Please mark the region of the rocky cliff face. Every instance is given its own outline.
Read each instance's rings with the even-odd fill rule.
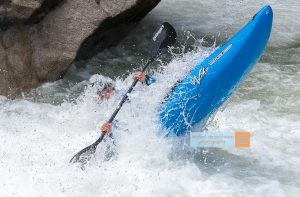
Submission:
[[[12,97],[19,95],[22,91],[26,91],[41,84],[46,81],[52,81],[58,79],[63,76],[72,62],[85,60],[93,56],[104,49],[117,44],[146,14],[158,4],[160,0],[10,0],[0,0],[0,26],[2,30],[0,33],[0,94]]]

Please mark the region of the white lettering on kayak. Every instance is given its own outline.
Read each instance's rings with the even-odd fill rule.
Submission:
[[[229,50],[232,46],[232,44],[229,45],[219,54],[208,64],[211,65],[212,65],[217,61],[228,51],[229,51]]]
[[[202,67],[199,72],[199,75],[198,76],[194,76],[193,79],[192,83],[194,84],[192,85],[200,84],[200,82],[202,78],[207,72],[208,68],[206,68]]]

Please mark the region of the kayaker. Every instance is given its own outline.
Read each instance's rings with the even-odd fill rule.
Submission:
[[[103,88],[102,90],[98,90],[97,94],[99,95],[99,98],[101,102],[109,100],[111,97],[112,96],[115,94],[116,90],[113,84],[111,83],[106,83]],[[134,74],[134,79],[136,79],[142,83],[143,84],[149,85],[155,82],[156,80],[155,78],[145,74],[144,72],[140,71],[136,71]]]
[[[105,101],[110,99],[111,97],[115,92],[115,88],[113,84],[111,83],[106,83],[103,88],[102,90],[98,90],[97,95],[98,93],[100,101]]]
[[[101,91],[98,91],[98,96],[99,94],[100,98],[101,101],[105,101],[111,98],[111,97],[115,92],[116,91],[114,85],[111,83],[106,83]],[[140,71],[135,71],[133,78],[137,80],[143,84],[148,85],[149,85],[155,82],[156,80],[155,78],[145,74],[144,72]],[[101,132],[110,133],[112,128],[112,123],[105,122],[101,127]]]

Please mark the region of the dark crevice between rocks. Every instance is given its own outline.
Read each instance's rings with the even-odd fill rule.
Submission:
[[[49,12],[56,8],[59,4],[63,2],[65,0],[45,0],[39,9],[35,10],[32,14],[24,23],[26,25],[30,25],[39,23]]]
[[[88,37],[84,40],[80,47],[78,51],[74,62],[76,66],[83,66],[85,63],[85,61],[91,58],[100,52],[110,47],[115,46],[126,36],[133,27],[137,25],[138,22],[160,2],[160,0],[155,0],[149,1],[139,0],[136,5],[129,9],[114,17],[110,17],[103,21],[97,29]]]
[[[4,2],[6,0],[0,0],[0,7]]]
[[[47,14],[53,10],[61,3],[66,0],[45,0],[40,7],[33,12],[28,18],[24,19],[18,19],[20,20],[14,19],[10,19],[8,20],[4,19],[1,21],[0,22],[0,31],[5,31],[11,26],[22,24],[27,25],[31,25],[39,23]],[[5,0],[0,0],[0,7],[3,3],[5,7]]]
[[[9,2],[5,0],[0,0],[0,6],[4,4],[7,4]]]

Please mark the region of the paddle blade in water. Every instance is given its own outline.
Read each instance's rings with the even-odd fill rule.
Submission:
[[[85,148],[79,152],[75,155],[73,157],[70,161],[70,163],[79,163],[83,165],[83,166],[91,159],[94,154],[96,150],[96,148],[95,144],[93,144]]]

